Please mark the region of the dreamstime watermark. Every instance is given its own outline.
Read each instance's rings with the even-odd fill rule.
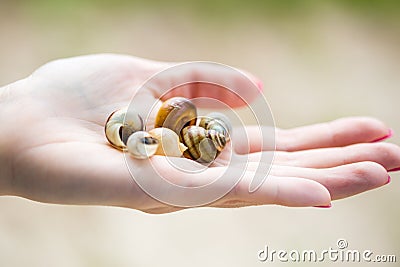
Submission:
[[[313,249],[307,250],[281,250],[270,249],[267,244],[263,249],[258,251],[257,256],[259,261],[264,262],[324,262],[328,261],[335,262],[355,262],[376,263],[374,262],[383,263],[395,263],[397,260],[396,255],[390,255],[376,254],[371,250],[348,249],[349,244],[346,239],[341,238],[337,240],[335,247],[330,247],[321,251],[317,251]]]

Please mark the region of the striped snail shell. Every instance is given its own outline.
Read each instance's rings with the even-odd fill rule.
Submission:
[[[202,127],[196,126],[189,126],[182,129],[182,134],[183,142],[188,148],[184,153],[185,157],[192,159],[201,163],[209,163],[215,160],[215,159],[223,149],[226,144],[226,139],[224,135],[214,130],[207,130]]]
[[[193,125],[196,123],[197,111],[196,106],[189,99],[181,97],[174,97],[165,101],[161,106],[157,114],[155,121],[155,128],[163,127],[168,128],[172,130],[179,136],[182,129],[186,126]]]
[[[227,143],[230,139],[230,136],[232,132],[232,128],[231,123],[228,117],[225,115],[221,113],[217,112],[212,112],[198,119],[198,124],[199,126],[204,128],[207,130],[214,130],[219,133],[223,134],[226,138]]]
[[[105,134],[107,139],[112,146],[118,149],[122,150],[126,149],[127,140],[134,132],[143,130],[144,124],[142,119],[139,114],[130,109],[128,114],[128,108],[124,108],[113,112],[108,118],[106,122],[105,129]]]
[[[138,159],[145,159],[150,157],[155,154],[157,150],[159,145],[159,141],[148,133],[144,131],[138,131],[129,136],[129,137],[127,141],[127,149],[130,154],[135,158]]]

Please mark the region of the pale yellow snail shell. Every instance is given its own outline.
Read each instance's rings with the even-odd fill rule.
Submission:
[[[214,130],[207,130],[202,127],[196,126],[188,126],[183,129],[182,132],[183,143],[188,147],[184,154],[185,157],[192,159],[201,163],[209,163],[215,160],[215,159],[223,149],[226,144],[226,139],[224,135]]]
[[[118,149],[122,150],[126,149],[127,140],[130,135],[135,132],[143,130],[144,126],[142,118],[138,114],[133,111],[129,110],[129,114],[127,116],[128,108],[124,108],[113,112],[108,118],[106,122],[105,129],[105,134],[107,139],[111,145]]]
[[[168,128],[155,128],[151,130],[150,129],[149,133],[152,137],[156,138],[159,142],[158,150],[154,153],[157,155],[161,155],[175,157],[181,157],[183,153],[187,148],[184,144],[180,143],[178,135],[175,132]]]
[[[139,159],[144,159],[148,158],[152,156],[156,153],[157,150],[159,145],[159,141],[148,133],[149,132],[142,131],[138,131],[129,136],[129,137],[127,141],[127,149],[128,151],[134,158]]]
[[[195,105],[189,99],[182,97],[174,97],[167,100],[163,103],[158,111],[155,121],[154,127],[157,128],[161,127],[168,128],[172,130],[179,136],[182,130],[185,126],[194,125],[196,122],[197,114],[197,110]]]

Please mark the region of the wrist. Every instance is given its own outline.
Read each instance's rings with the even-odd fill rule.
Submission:
[[[13,114],[17,107],[16,95],[17,87],[19,87],[20,81],[0,88],[0,158],[0,195],[12,195],[14,194],[12,186],[12,164],[14,155],[13,148],[13,136],[15,136],[15,131],[14,127],[18,124],[18,120]]]

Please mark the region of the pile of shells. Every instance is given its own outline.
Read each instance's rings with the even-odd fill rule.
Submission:
[[[154,155],[161,155],[175,157],[179,157],[183,156],[201,163],[210,163],[219,155],[229,141],[232,130],[231,124],[228,118],[222,113],[213,112],[204,116],[198,116],[196,107],[189,99],[181,97],[174,97],[165,101],[161,106],[157,113],[154,128],[148,132],[144,131],[145,125],[142,118],[133,111],[125,109],[118,110],[112,113],[107,120],[105,127],[105,133],[108,140],[112,146],[120,150],[127,150],[134,158],[141,159],[149,158]]]

